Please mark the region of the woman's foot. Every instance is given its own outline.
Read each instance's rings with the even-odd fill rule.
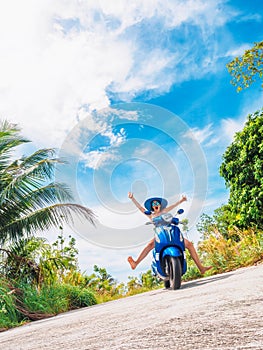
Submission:
[[[200,269],[200,273],[203,274],[207,271],[211,269],[213,267],[211,266],[204,266]]]
[[[130,265],[133,270],[135,269],[137,265],[133,258],[130,256],[129,255],[128,259],[127,259]]]

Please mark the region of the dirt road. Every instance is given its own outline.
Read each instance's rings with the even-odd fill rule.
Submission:
[[[72,350],[92,350],[113,349],[120,350],[147,349],[156,350],[165,349],[194,350],[198,349],[209,350],[249,349],[258,350],[263,350],[263,264],[257,266],[238,270],[233,272],[202,279],[183,284],[180,290],[175,291],[163,290],[154,291],[76,311],[57,316],[49,319],[32,323],[0,334],[0,349],[11,350],[55,349]]]

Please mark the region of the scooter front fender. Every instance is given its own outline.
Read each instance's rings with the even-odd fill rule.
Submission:
[[[172,246],[174,247],[169,247],[165,248],[162,255],[162,259],[164,259],[166,255],[167,256],[178,257],[182,257],[182,274],[184,274],[186,272],[187,268],[186,256],[185,251],[182,252],[179,248]]]
[[[182,256],[182,252],[176,247],[172,246],[174,247],[169,247],[165,248],[163,252],[162,257],[163,259],[165,256],[169,256],[178,257]]]

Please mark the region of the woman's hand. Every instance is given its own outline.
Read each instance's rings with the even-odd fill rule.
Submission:
[[[180,201],[181,203],[185,201],[187,201],[187,197],[184,195],[183,195]]]
[[[128,193],[128,198],[132,199],[133,197],[133,193],[129,192]]]

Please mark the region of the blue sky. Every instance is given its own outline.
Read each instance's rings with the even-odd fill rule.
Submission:
[[[235,132],[242,129],[247,115],[262,107],[263,97],[259,83],[239,93],[232,85],[225,64],[263,38],[263,4],[261,0],[184,0],[102,1],[52,0],[25,1],[12,0],[0,2],[0,116],[20,125],[25,136],[32,140],[32,144],[19,152],[24,153],[42,147],[56,147],[69,161],[69,165],[57,173],[57,178],[70,184],[78,202],[89,206],[98,216],[98,227],[94,229],[79,221],[74,228],[78,244],[81,269],[90,272],[94,264],[105,267],[112,275],[120,280],[147,270],[151,264],[149,256],[135,272],[130,270],[125,258],[130,254],[136,256],[152,235],[151,228],[144,226],[146,217],[136,211],[127,197],[127,192],[132,189],[139,201],[156,194],[164,196],[172,203],[185,193],[189,200],[184,204],[185,215],[190,221],[189,239],[198,240],[195,224],[202,212],[210,213],[228,200],[228,193],[218,173],[222,155],[232,140]],[[46,235],[52,240],[56,231]],[[70,233],[72,228],[65,228],[65,233]]]

